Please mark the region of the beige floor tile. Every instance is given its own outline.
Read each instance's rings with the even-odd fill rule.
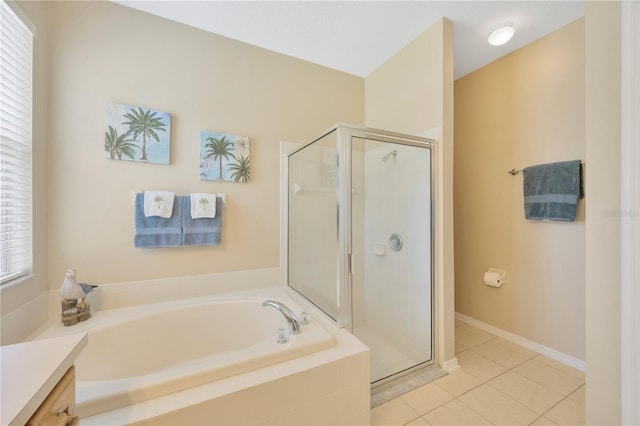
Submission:
[[[534,381],[512,371],[509,371],[488,382],[489,386],[490,385],[539,414],[543,414],[563,399],[562,395],[549,389]]]
[[[405,426],[428,426],[429,424],[424,418],[420,417],[406,424]]]
[[[433,382],[435,384],[454,396],[459,396],[472,389],[481,385],[482,383],[479,379],[467,373],[461,369],[458,369],[451,372],[447,375]]]
[[[484,337],[489,340],[494,339],[498,337],[493,334],[485,331],[481,329],[470,324],[465,324],[464,327],[470,331],[471,331],[479,335]]]
[[[547,412],[544,416],[559,425],[585,425],[585,407],[567,398]]]
[[[506,368],[477,353],[473,350],[474,349],[457,354],[458,363],[463,370],[483,381],[487,381],[507,371]]]
[[[492,334],[483,331],[475,327],[466,324],[461,326],[455,327],[455,342],[467,347],[471,348],[496,338],[496,336]]]
[[[455,343],[455,353],[457,354],[464,351],[468,350],[469,348],[458,343]]]
[[[554,391],[559,393],[565,397],[583,385],[581,380],[540,362],[534,358],[514,368],[514,371]]]
[[[496,389],[486,384],[485,384],[457,398],[463,403],[492,423],[496,425],[528,425],[537,419],[539,414],[528,408]]]
[[[575,391],[571,394],[570,394],[568,398],[573,401],[578,403],[581,405],[586,407],[585,398],[585,385],[583,385]]]
[[[488,421],[478,414],[457,400],[453,400],[423,416],[430,425],[453,425],[457,426],[472,425],[491,425]]]
[[[585,374],[584,372],[572,367],[550,358],[539,354],[535,359],[540,362],[544,364],[557,369],[580,380],[584,383],[585,381]]]
[[[538,353],[532,350],[526,348],[517,344],[502,338],[497,338],[492,341],[496,343],[518,352],[524,355],[529,358],[532,358],[538,355]]]
[[[500,344],[493,340],[472,348],[477,353],[487,358],[508,369],[512,368],[527,361],[530,358],[519,352],[506,346]]]
[[[547,418],[543,416],[542,416],[539,418],[530,425],[532,426],[555,426],[556,424]]]
[[[401,397],[409,406],[421,415],[426,413],[440,406],[453,399],[454,399],[454,396],[432,382],[414,390],[406,394]]]
[[[403,425],[419,417],[419,414],[414,410],[400,398],[396,398],[392,400],[372,409],[371,412],[371,425]]]
[[[356,426],[369,425],[371,424],[370,417],[370,410],[368,411],[362,411],[346,418],[341,419],[337,422],[335,426]]]

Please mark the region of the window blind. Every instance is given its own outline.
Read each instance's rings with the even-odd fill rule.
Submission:
[[[32,79],[32,64],[33,34],[10,8],[4,0],[0,0],[0,285],[32,271]]]

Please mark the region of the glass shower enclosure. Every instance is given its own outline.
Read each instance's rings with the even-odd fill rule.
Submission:
[[[321,310],[341,327],[345,327],[371,349],[371,384],[382,384],[402,375],[433,363],[433,228],[432,174],[435,144],[429,139],[354,126],[341,123],[288,155],[288,241],[287,284]]]

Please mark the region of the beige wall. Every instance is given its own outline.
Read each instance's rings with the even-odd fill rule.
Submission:
[[[438,250],[436,254],[436,314],[436,346],[438,362],[442,365],[455,357],[454,338],[453,219],[453,23],[446,19],[441,19],[372,73],[365,80],[365,122],[366,126],[439,139],[437,154],[440,171],[436,173],[437,198],[435,202],[436,237]]]
[[[586,356],[587,364],[586,397],[586,424],[621,424],[621,395],[620,278],[620,208],[620,197],[621,77],[621,36],[620,32],[621,14],[620,2],[586,2],[585,17],[586,59],[586,156],[589,174],[585,184],[589,200],[587,207],[586,246]]]
[[[49,175],[49,286],[58,288],[67,268],[77,268],[79,280],[97,283],[116,282],[217,272],[275,267],[279,264],[279,141],[304,142],[339,120],[363,124],[364,83],[362,79],[208,33],[108,2],[50,2],[51,83]],[[228,205],[224,212],[223,244],[219,247],[173,248],[142,251],[133,247],[133,212],[130,192],[135,189],[165,189],[181,194],[193,192],[227,193]],[[172,114],[172,162],[171,166],[113,161],[104,158],[105,106],[109,101],[152,108]],[[251,138],[252,182],[248,184],[199,182],[199,130],[207,130],[246,135]]]
[[[443,37],[445,20],[440,20],[365,78],[365,121],[367,126],[397,132],[419,135],[433,128],[441,127],[444,113],[442,104],[443,92]]]
[[[522,184],[522,175],[510,176],[507,170],[543,163],[585,158],[584,71],[584,20],[580,19],[533,43],[460,79],[455,82],[455,239],[456,311],[582,360],[585,356],[585,254],[585,206],[590,200],[591,194],[581,201],[577,220],[573,223],[528,221],[524,218]],[[483,285],[483,274],[490,266],[507,270],[507,284],[498,289]]]
[[[33,142],[33,275],[15,284],[3,286],[1,290],[1,303],[0,314],[5,315],[47,290],[47,159],[48,147],[47,124],[48,82],[48,42],[47,2],[21,2],[17,5],[35,28],[36,34],[34,38],[33,63],[33,130],[32,134]],[[27,324],[7,324],[3,322],[2,327],[22,327]],[[35,326],[39,325],[36,320]]]

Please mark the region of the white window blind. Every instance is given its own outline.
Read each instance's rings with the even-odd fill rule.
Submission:
[[[7,4],[4,0],[0,0],[0,255],[0,285],[32,271],[32,263],[32,107],[32,64],[33,34]]]

